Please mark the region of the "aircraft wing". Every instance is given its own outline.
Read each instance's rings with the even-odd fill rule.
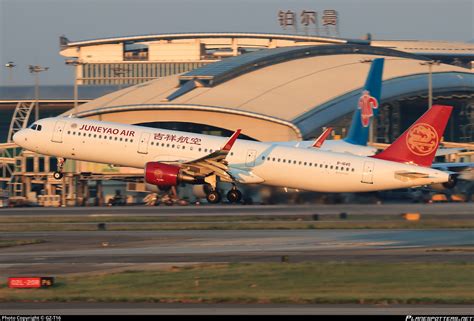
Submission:
[[[179,166],[188,174],[194,176],[200,176],[204,177],[213,174],[219,176],[222,180],[230,182],[236,181],[229,168],[226,158],[230,152],[241,131],[240,129],[237,129],[222,148],[200,158],[192,160],[180,162],[172,162]]]
[[[458,154],[464,150],[466,149],[464,148],[439,148],[436,152],[435,156],[437,157],[440,156],[444,156],[454,154]],[[369,143],[368,145],[375,147],[375,148],[383,150],[387,148],[390,144],[382,143]]]
[[[474,167],[474,162],[466,162],[452,163],[446,162],[448,163],[434,163],[432,164],[432,168],[444,171],[449,171],[458,172],[463,171],[469,169],[473,169]]]

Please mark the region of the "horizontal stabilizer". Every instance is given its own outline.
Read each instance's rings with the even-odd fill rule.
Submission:
[[[395,174],[399,176],[401,176],[412,179],[427,178],[429,178],[429,174],[416,172],[396,172]]]

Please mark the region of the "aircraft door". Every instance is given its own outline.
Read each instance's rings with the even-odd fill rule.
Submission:
[[[369,161],[365,161],[367,162],[364,162],[364,166],[361,183],[373,184],[373,178],[374,166],[374,162]]]
[[[138,149],[138,153],[145,154],[149,153],[148,152],[148,145],[150,137],[150,133],[147,133],[145,132],[141,134],[139,141]]]
[[[247,152],[246,161],[246,165],[247,167],[251,167],[255,166],[256,154],[257,154],[256,150],[248,150]]]
[[[63,133],[64,132],[65,122],[60,120],[58,120],[55,124],[54,130],[53,132],[52,139],[51,137],[52,142],[62,143]]]

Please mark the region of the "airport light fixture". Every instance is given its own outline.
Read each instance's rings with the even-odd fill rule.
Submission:
[[[13,77],[13,68],[16,67],[15,63],[13,61],[9,61],[9,62],[5,64],[5,67],[9,69],[9,81],[11,84]]]
[[[432,82],[432,69],[433,65],[440,65],[440,61],[434,60],[429,61],[421,62],[420,65],[428,65],[429,72],[428,75],[428,100],[429,98],[428,105],[430,109],[432,106],[433,101]]]
[[[75,70],[74,83],[74,115],[77,115],[78,111],[78,66],[83,65],[86,63],[76,59],[67,59],[65,62],[66,65],[69,65],[74,66]]]
[[[39,73],[44,71],[48,71],[49,67],[44,67],[37,65],[29,65],[29,72],[35,75],[35,120],[36,122],[39,118]]]

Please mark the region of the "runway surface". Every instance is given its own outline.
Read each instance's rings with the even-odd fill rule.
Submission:
[[[291,262],[312,261],[381,261],[387,262],[434,261],[474,261],[474,231],[470,230],[234,230],[230,231],[196,230],[186,231],[121,231],[67,232],[26,232],[2,233],[0,239],[40,239],[46,243],[12,247],[0,249],[0,276],[27,274],[33,272],[40,273],[60,274],[107,270],[114,270],[135,265],[143,267],[156,267],[161,264],[207,262],[279,262],[283,256],[287,256]]]
[[[331,315],[464,315],[474,315],[474,308],[470,305],[361,305],[351,304],[329,305],[313,305],[257,304],[165,304],[143,303],[0,303],[0,311],[5,314],[39,315],[43,314],[54,315],[72,315],[76,314],[85,315],[153,315],[157,314],[168,315],[285,315],[314,315],[318,314]]]
[[[407,230],[303,230],[191,230],[169,231],[9,232],[0,234],[0,240],[40,240],[45,243],[0,248],[0,278],[25,275],[73,275],[77,273],[117,272],[131,269],[152,270],[182,265],[230,262],[280,262],[284,256],[291,262],[314,261],[320,262],[337,261],[406,262],[474,262],[474,231],[469,229]],[[474,315],[473,306],[458,305],[274,305],[202,304],[103,303],[0,303],[1,314],[112,314],[116,315],[137,314],[201,314],[212,315],[235,314],[327,314],[368,315],[372,314],[425,315],[447,314]],[[399,215],[406,212],[418,212],[424,215],[432,215],[442,220],[473,218],[472,204],[459,204],[324,205],[296,206],[228,206],[147,207],[33,208],[0,209],[0,217],[13,216],[30,217],[34,224],[34,216],[107,216],[111,215],[128,216],[193,216],[260,215],[264,216],[281,215],[338,215],[343,212],[353,215]]]
[[[302,205],[219,205],[183,206],[175,206],[169,207],[165,206],[153,207],[140,206],[118,207],[85,207],[63,208],[0,208],[0,216],[15,215],[22,216],[35,215],[61,216],[74,215],[122,215],[126,216],[130,215],[137,216],[141,215],[154,216],[168,216],[172,215],[187,216],[244,215],[303,215],[326,214],[339,214],[343,212],[349,214],[398,215],[402,213],[412,212],[418,212],[422,214],[437,215],[474,215],[473,207],[473,203],[449,203],[427,204],[396,203],[398,204],[349,204],[327,205],[320,204]]]

